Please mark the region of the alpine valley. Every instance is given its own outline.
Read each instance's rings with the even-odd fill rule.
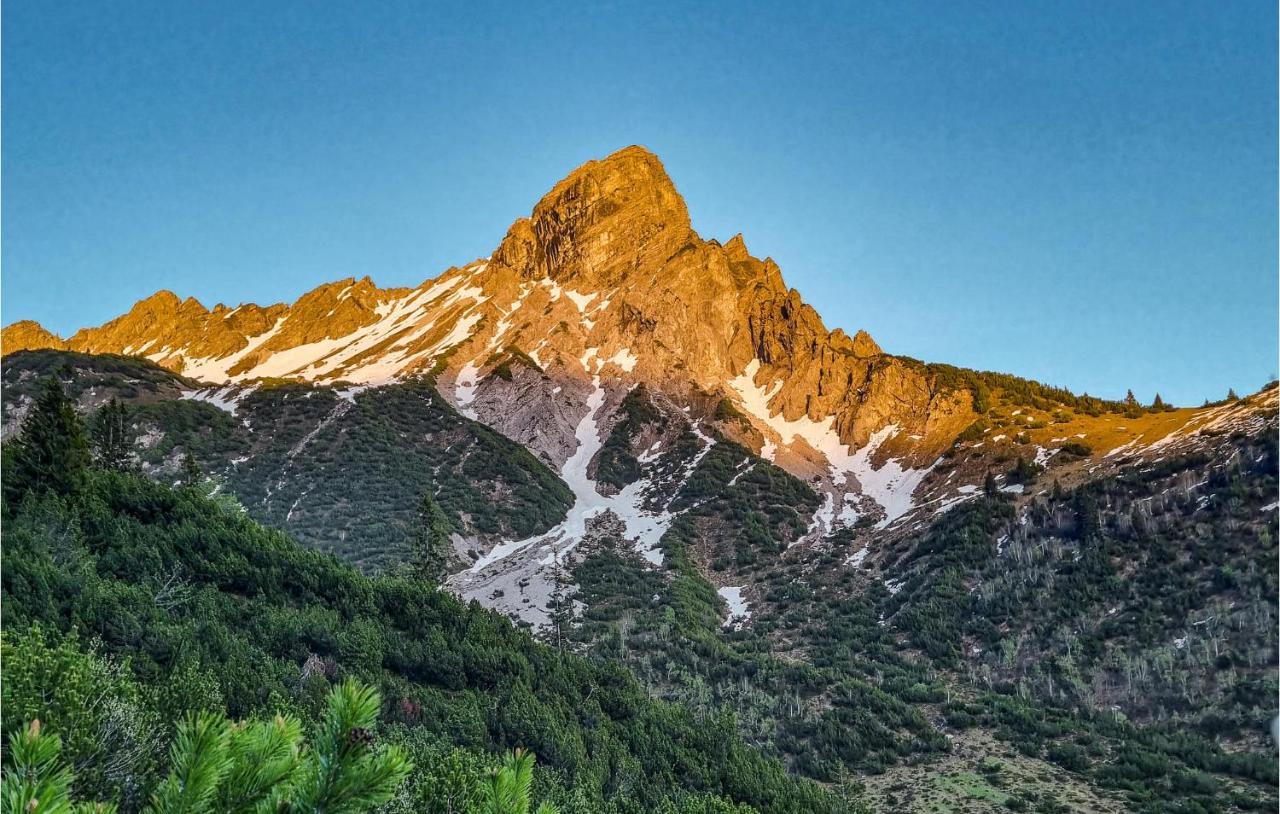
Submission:
[[[186,668],[200,674],[227,711],[241,716],[303,692],[301,677],[359,675],[399,704],[383,716],[473,753],[526,745],[550,774],[545,793],[566,811],[1274,811],[1278,800],[1273,723],[1277,693],[1277,387],[1195,408],[1101,399],[1019,378],[896,357],[863,331],[829,330],[771,260],[754,258],[740,235],[722,244],[695,233],[684,202],[656,156],[633,146],[574,170],[507,231],[492,253],[407,289],[380,289],[368,277],[325,284],[289,304],[205,305],[161,290],[116,319],[64,339],[27,320],[3,328],[3,434],[8,455],[54,377],[97,438],[114,419],[130,473],[100,477],[94,499],[50,496],[6,484],[5,621],[91,645],[106,670],[130,663],[144,685]],[[464,647],[473,627],[503,639],[502,656],[474,664],[426,658]],[[272,667],[263,679],[228,658],[232,638],[250,635]],[[167,625],[198,631],[224,604],[244,614],[222,636],[162,637]],[[127,524],[148,528],[160,549],[112,548]],[[287,633],[253,634],[267,609],[298,614]],[[152,615],[125,626],[117,615],[136,588]],[[639,743],[638,730],[674,745],[660,755]],[[233,575],[202,567],[216,549]],[[425,592],[398,600],[389,585]],[[375,596],[355,610],[348,592]],[[472,698],[464,715],[448,699]]]

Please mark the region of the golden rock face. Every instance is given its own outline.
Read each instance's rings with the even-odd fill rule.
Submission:
[[[692,229],[686,204],[656,156],[635,145],[578,168],[546,194],[527,217],[514,223],[490,258],[453,269],[413,289],[379,289],[368,277],[322,285],[291,304],[206,307],[162,290],[102,327],[81,330],[65,342],[31,321],[6,327],[4,352],[41,347],[142,355],[185,375],[214,381],[274,377],[377,384],[437,367],[446,392],[462,373],[482,381],[504,350],[528,355],[548,378],[579,383],[599,374],[636,382],[686,401],[695,392],[733,394],[727,384],[758,359],[755,381],[771,391],[768,408],[786,419],[833,420],[842,440],[857,447],[889,423],[920,440],[912,444],[921,459],[939,450],[973,417],[966,393],[934,394],[920,371],[889,356],[864,332],[827,331],[818,313],[787,287],[775,262],[751,256],[741,234],[723,244],[702,238]]]
[[[22,320],[5,327],[0,335],[0,352],[7,354],[23,350],[48,348],[65,349],[66,345],[65,341],[43,328],[39,323],[32,320]]]

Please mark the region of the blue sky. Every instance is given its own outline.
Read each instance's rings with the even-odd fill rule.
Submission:
[[[1109,397],[1133,391],[1186,403],[1257,388],[1277,371],[1276,12],[1274,2],[926,2],[645,4],[44,2],[10,0],[3,5],[3,320],[35,318],[62,334],[107,320],[162,286],[211,304],[291,300],[321,282],[368,274],[381,285],[410,285],[493,250],[509,225],[575,165],[636,142],[657,152],[687,200],[696,229],[720,240],[742,231],[753,254],[771,257],[831,327],[865,328],[891,353],[1019,374]]]

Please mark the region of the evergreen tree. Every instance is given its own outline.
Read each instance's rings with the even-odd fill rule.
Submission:
[[[443,578],[451,545],[450,534],[452,527],[447,517],[433,498],[430,492],[425,492],[420,500],[418,514],[418,527],[415,542],[416,569],[421,579],[437,585]]]
[[[1168,406],[1163,400],[1160,394],[1157,392],[1153,400],[1152,407],[1153,410],[1160,411],[1166,410]]]
[[[1127,391],[1123,404],[1124,404],[1123,415],[1129,418],[1139,418],[1143,413],[1143,409],[1131,389]]]
[[[26,489],[35,490],[50,489],[64,493],[77,491],[83,484],[90,461],[89,445],[81,422],[57,378],[51,375],[46,380],[44,388],[23,425],[22,435],[17,441],[11,458],[12,474],[6,484],[12,494]]]
[[[984,493],[988,496],[997,496],[999,493],[999,489],[998,484],[994,475],[989,469],[984,480]]]
[[[210,812],[245,814],[268,811],[283,814],[355,814],[374,810],[389,800],[413,767],[398,746],[376,747],[371,730],[376,723],[381,703],[378,692],[350,680],[329,693],[328,708],[314,742],[309,748],[303,744],[301,723],[289,716],[234,724],[218,713],[198,712],[179,725],[170,753],[171,771],[155,791],[144,814],[192,814]],[[41,731],[40,721],[35,720],[9,738],[8,764],[0,785],[0,814],[112,814],[115,805],[73,802],[71,798],[75,776],[62,757],[60,739]]]
[[[98,465],[105,469],[120,471],[132,470],[132,446],[127,436],[128,420],[128,408],[113,397],[109,402],[98,410],[91,425],[91,435]]]
[[[62,746],[60,737],[43,732],[40,720],[35,719],[21,730],[11,734],[7,744],[8,758],[0,785],[0,814],[114,814],[117,806],[103,803],[73,803],[69,800],[75,776],[69,764],[61,757]]]
[[[990,390],[987,385],[979,380],[972,388],[973,406],[974,411],[979,414],[984,414],[990,410],[991,402],[991,395]]]
[[[1008,477],[1009,482],[1021,484],[1031,484],[1042,471],[1040,467],[1020,455],[1016,461],[1015,465]]]
[[[532,753],[522,749],[517,749],[507,755],[502,766],[493,770],[481,785],[482,803],[479,810],[480,814],[530,814],[534,757]],[[557,806],[543,801],[533,814],[558,814]]]
[[[191,452],[189,450],[184,452],[181,462],[180,484],[187,486],[194,486],[200,483],[204,478],[204,473],[199,466]]]
[[[573,621],[573,602],[568,589],[569,580],[566,572],[564,560],[558,552],[554,555],[553,572],[553,590],[547,605],[550,623],[546,636],[547,641],[563,653],[567,632]]]
[[[1238,401],[1241,399],[1233,388],[1229,388],[1229,391],[1227,395],[1227,401]]]

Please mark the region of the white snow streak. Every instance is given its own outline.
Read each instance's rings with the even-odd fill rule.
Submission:
[[[256,385],[244,389],[233,385],[229,385],[221,388],[211,388],[193,391],[184,391],[180,397],[185,400],[194,400],[206,402],[233,415],[235,415],[240,402],[257,389]]]
[[[785,444],[802,443],[823,456],[827,462],[832,485],[843,486],[850,474],[857,480],[861,493],[870,497],[885,510],[886,515],[877,526],[883,528],[916,507],[911,496],[932,467],[918,470],[906,468],[896,459],[887,460],[877,468],[871,463],[871,456],[900,430],[896,425],[889,425],[874,433],[866,445],[854,452],[840,438],[835,429],[834,415],[815,422],[805,414],[792,421],[773,411],[769,403],[782,387],[782,381],[777,381],[766,390],[754,381],[760,369],[759,359],[753,359],[739,376],[728,383],[738,393],[743,408],[756,417]],[[815,515],[811,529],[828,528],[835,519],[834,496],[829,492],[823,505]],[[776,447],[767,439],[760,456],[771,460],[775,457]],[[841,518],[848,516],[842,511]]]

